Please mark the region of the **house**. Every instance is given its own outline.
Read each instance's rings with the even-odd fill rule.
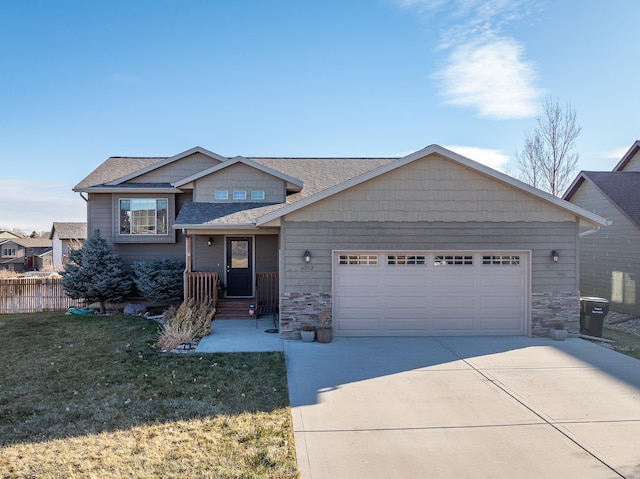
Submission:
[[[0,240],[0,268],[11,271],[19,272],[28,271],[39,271],[46,267],[51,266],[52,261],[51,252],[52,247],[51,240],[42,238],[13,238],[9,239]]]
[[[14,233],[4,230],[2,231],[0,231],[0,241],[7,239],[16,238],[20,238],[22,237]]]
[[[52,242],[52,263],[54,267],[61,267],[67,262],[69,250],[80,247],[87,236],[87,230],[86,223],[82,222],[54,222],[52,226],[51,232],[49,237]]]
[[[88,200],[87,232],[101,231],[125,262],[165,257],[185,259],[187,286],[195,278],[215,274],[224,282],[226,298],[255,298],[256,280],[267,274],[278,276],[279,331],[283,338],[298,338],[301,324],[317,322],[320,310],[330,310],[336,336],[465,335],[547,335],[550,323],[561,319],[577,332],[579,321],[577,234],[580,227],[604,226],[606,219],[434,144],[402,158],[227,158],[198,146],[168,158],[109,158],[73,188]]]
[[[612,310],[636,315],[640,315],[640,246],[640,141],[636,141],[613,169],[609,172],[581,171],[564,196],[565,200],[607,218],[610,223],[606,228],[587,234],[581,234],[579,243],[580,255],[580,290],[582,295],[608,298]]]

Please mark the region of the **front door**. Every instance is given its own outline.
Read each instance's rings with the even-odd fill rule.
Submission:
[[[226,259],[226,295],[233,297],[251,297],[253,294],[253,250],[251,237],[228,237],[226,241],[226,248],[227,252]]]

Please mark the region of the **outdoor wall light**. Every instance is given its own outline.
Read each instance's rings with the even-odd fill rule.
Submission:
[[[210,247],[213,243],[213,241],[212,237],[208,237],[207,245]]]
[[[552,258],[555,264],[556,263],[557,263],[559,259],[559,255],[557,250],[553,250],[551,253]]]
[[[304,255],[303,253],[303,258],[306,263],[310,263],[312,256],[309,250],[305,250]]]

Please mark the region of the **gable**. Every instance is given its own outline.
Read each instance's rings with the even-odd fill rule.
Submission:
[[[610,220],[612,215],[620,213],[630,222],[640,228],[640,171],[622,171],[618,172],[581,172],[580,181],[570,192],[569,199],[575,204],[595,213],[606,217]]]
[[[126,183],[172,183],[186,177],[191,176],[221,163],[219,159],[207,155],[201,152],[196,152],[189,155],[154,169],[153,170],[130,179]]]
[[[363,182],[287,215],[287,221],[330,221],[451,222],[524,222],[554,222],[575,221],[577,215],[516,188],[437,154],[431,154]]]
[[[628,172],[635,171],[640,171],[640,140],[637,140],[625,154],[620,161],[614,168],[613,171],[624,171]]]
[[[264,192],[264,199],[259,200],[270,203],[281,203],[285,201],[287,184],[284,180],[240,162],[197,179],[194,182],[194,202],[216,202],[215,191],[227,191],[229,196],[228,202],[233,201],[233,192],[245,192],[246,196],[245,202],[255,202],[251,197],[251,192]]]

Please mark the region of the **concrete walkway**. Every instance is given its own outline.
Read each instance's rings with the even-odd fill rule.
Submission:
[[[252,352],[283,351],[283,342],[277,333],[266,331],[273,331],[273,321],[269,318],[259,318],[256,328],[256,320],[214,320],[212,324],[212,334],[201,339],[195,351],[197,353],[234,352]]]
[[[511,338],[338,338],[329,344],[284,341],[298,463],[303,479],[340,478],[542,478],[639,478],[640,470],[640,362],[577,338],[558,343],[547,339]]]

